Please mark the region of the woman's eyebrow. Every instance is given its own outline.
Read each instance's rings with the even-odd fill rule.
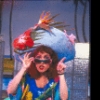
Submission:
[[[43,56],[46,58],[50,58],[50,56],[48,55]]]
[[[41,55],[37,55],[36,57],[41,57]]]

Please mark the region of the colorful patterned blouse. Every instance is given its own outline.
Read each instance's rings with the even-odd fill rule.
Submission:
[[[24,80],[25,79],[21,84],[19,84],[16,95],[15,96],[11,94],[9,94],[10,99],[13,100],[60,100],[59,91],[59,80],[58,82],[54,79],[50,79],[48,83],[46,84],[44,88],[38,88],[36,85],[35,79],[30,77],[30,75],[29,74],[25,74]],[[25,88],[23,92],[22,89],[22,83],[24,82],[24,83]]]
[[[33,77],[32,79],[27,73],[25,76],[25,87],[28,87],[28,91],[24,97],[22,98],[25,98],[27,100],[48,100],[46,99],[51,100],[48,98],[53,98],[54,99],[55,97],[55,95],[57,91],[59,84],[59,82],[57,82],[53,79],[50,79],[48,83],[46,84],[44,88],[38,88],[36,85],[36,83]],[[55,100],[59,100],[60,99],[55,99]]]

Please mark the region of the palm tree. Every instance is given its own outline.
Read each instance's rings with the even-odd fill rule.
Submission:
[[[10,13],[9,24],[9,39],[10,43],[9,41],[10,49],[10,59],[12,60],[13,59],[12,48],[12,14],[14,2],[14,0],[12,0],[11,5]]]

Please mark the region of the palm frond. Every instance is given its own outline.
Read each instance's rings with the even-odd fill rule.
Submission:
[[[45,13],[43,12],[40,17],[42,19],[44,16],[44,19],[48,19],[49,18],[51,14],[50,15],[50,11],[49,11]]]
[[[53,16],[48,20],[51,21],[52,20],[60,14],[57,14]]]
[[[58,26],[54,26],[57,28],[64,28],[68,25],[60,25]]]
[[[65,25],[65,23],[63,22],[55,22],[48,25],[52,26],[61,25]],[[71,25],[67,25],[65,26],[69,26]]]
[[[21,98],[21,100],[23,100],[25,96],[25,95],[29,90],[29,86],[28,83],[25,89]]]
[[[31,37],[34,41],[38,39],[42,38],[42,33],[44,32],[39,32],[33,31],[35,32],[31,32]],[[41,38],[38,38],[39,37]]]
[[[64,24],[64,22],[54,22],[49,24],[51,26],[62,24]]]
[[[39,38],[38,36],[36,39],[35,37],[35,41],[41,39],[42,37]]]

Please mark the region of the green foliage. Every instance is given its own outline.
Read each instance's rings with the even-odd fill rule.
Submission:
[[[44,93],[37,98],[34,99],[37,100],[43,100],[50,96],[51,96],[52,92],[52,91],[55,87],[57,84],[58,83],[54,83],[51,87],[47,89]]]

